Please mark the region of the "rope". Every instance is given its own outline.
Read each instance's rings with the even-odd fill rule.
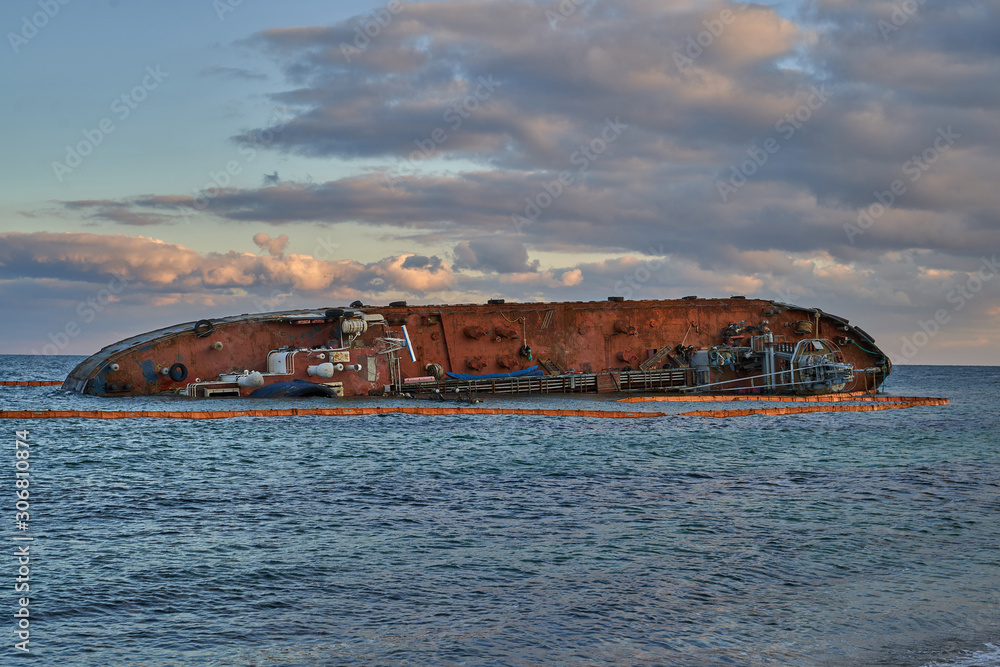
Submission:
[[[694,323],[693,319],[690,323],[680,344],[683,348],[683,346],[689,333]]]
[[[523,316],[519,317],[514,320],[509,319],[502,311],[499,311],[502,317],[507,321],[511,323],[522,322],[522,335],[523,345],[527,345],[526,332],[526,318]]]

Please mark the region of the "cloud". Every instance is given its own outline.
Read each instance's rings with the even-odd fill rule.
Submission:
[[[131,201],[101,200],[78,200],[63,202],[64,206],[71,210],[87,211],[86,220],[100,220],[128,226],[153,226],[175,224],[179,218],[154,211],[146,210],[137,210]]]
[[[271,256],[281,256],[289,240],[288,235],[282,234],[274,238],[267,234],[262,232],[254,235],[253,242],[263,250],[266,250]]]
[[[524,243],[520,240],[508,238],[488,238],[469,241],[464,241],[458,244],[454,250],[456,259],[454,266],[457,270],[462,268],[502,273],[528,273],[537,271],[539,266],[538,260],[529,263],[527,249]]]
[[[429,257],[421,255],[408,255],[401,266],[406,269],[428,269],[435,271],[441,267],[442,263],[441,259],[437,257]]]
[[[715,1],[697,7],[643,2],[606,2],[577,11],[554,27],[546,15],[550,4],[510,0],[485,3],[472,0],[449,0],[442,2],[413,2],[365,48],[364,56],[348,61],[340,47],[355,39],[353,20],[331,26],[270,29],[258,34],[248,43],[274,56],[295,88],[273,96],[275,101],[293,110],[293,117],[279,128],[254,128],[234,138],[242,142],[265,129],[275,130],[275,146],[286,151],[323,156],[390,156],[409,158],[440,129],[443,139],[429,141],[434,153],[472,158],[504,166],[557,168],[606,117],[625,116],[636,130],[628,140],[628,154],[662,158],[669,142],[656,141],[668,133],[681,140],[695,129],[695,145],[710,130],[726,125],[750,138],[753,120],[777,116],[809,81],[790,72],[776,73],[775,63],[792,54],[801,37],[799,28],[767,7],[756,5],[738,15],[698,64],[706,66],[696,78],[678,70],[671,53],[679,51],[723,10],[734,11],[733,4]]]
[[[451,268],[437,257],[424,257],[414,262],[410,253],[366,265],[352,260],[325,260],[306,255],[257,255],[232,251],[225,253],[199,253],[186,247],[143,236],[45,232],[19,233],[0,233],[0,279],[72,280],[98,283],[114,276],[125,276],[137,287],[158,292],[266,289],[281,286],[306,292],[348,292],[371,293],[400,292],[419,294],[444,289],[453,283]],[[283,246],[287,239],[259,239],[267,246]]]
[[[454,277],[449,267],[437,257],[428,258],[411,255],[403,255],[398,257],[382,260],[374,270],[380,277],[386,278],[388,284],[403,287],[408,290],[427,293],[453,289],[455,285]],[[417,261],[410,261],[417,257]]]
[[[574,245],[577,249],[637,252],[669,238],[673,250],[712,267],[719,236],[749,250],[832,253],[842,262],[856,262],[869,248],[884,252],[918,247],[953,256],[974,256],[1000,221],[993,185],[1000,176],[1000,122],[983,110],[995,104],[1000,90],[1000,55],[993,49],[997,6],[926,4],[885,40],[877,22],[891,19],[893,4],[822,0],[796,18],[780,14],[774,7],[717,0],[701,3],[613,0],[580,7],[564,16],[554,6],[525,0],[412,2],[356,58],[346,59],[340,45],[353,43],[359,17],[330,25],[265,29],[244,43],[274,58],[289,85],[271,97],[290,117],[279,125],[249,128],[233,139],[244,142],[267,131],[274,139],[261,149],[328,158],[363,160],[356,175],[316,184],[265,179],[264,187],[215,191],[203,213],[224,220],[284,224],[303,222],[356,222],[453,236],[460,268],[480,261],[513,273],[525,270],[468,245],[487,235],[516,231],[512,216],[531,220],[519,228],[525,245],[534,248]],[[134,224],[156,222],[150,214],[194,210],[195,198],[160,194],[102,202],[96,216],[130,222],[108,206],[126,207]],[[898,179],[907,191],[863,238],[849,238],[844,229]],[[948,127],[957,139],[929,163],[922,157]],[[719,183],[746,183],[723,202]],[[609,123],[625,126],[610,142]],[[777,150],[761,153],[768,139]],[[445,167],[460,158],[463,169]]]
[[[268,78],[266,74],[251,71],[244,68],[230,67],[216,65],[204,68],[199,72],[206,76],[214,76],[222,78],[246,80],[265,80]]]
[[[112,208],[98,212],[89,217],[92,219],[101,219],[123,225],[134,226],[153,226],[169,224],[175,224],[176,220],[170,216],[152,213],[115,209]]]
[[[153,286],[170,285],[197,271],[200,264],[199,255],[194,250],[145,236],[109,235],[72,232],[66,233],[44,232],[26,233],[0,233],[0,276],[18,278],[26,277],[55,278],[65,280],[103,280],[116,274],[131,276]]]

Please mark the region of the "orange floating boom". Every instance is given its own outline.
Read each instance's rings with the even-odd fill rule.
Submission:
[[[387,414],[446,415],[504,415],[615,418],[646,418],[668,416],[660,412],[634,412],[599,410],[535,409],[495,408],[420,407],[363,407],[359,408],[306,408],[217,411],[98,411],[94,410],[0,411],[0,419],[37,419],[62,418],[107,419],[150,418],[173,419],[220,419],[240,417],[330,416],[361,416]]]
[[[881,402],[856,405],[824,405],[794,406],[774,408],[711,410],[699,410],[682,413],[678,416],[706,417],[719,418],[761,415],[783,415],[819,412],[842,412],[855,411],[860,412],[910,408],[920,406],[927,406],[948,405],[950,400],[941,398],[899,397],[877,397],[884,399],[898,398],[903,400],[885,400]]]
[[[58,386],[63,384],[63,381],[0,381],[0,386]]]
[[[919,397],[913,397],[874,395],[864,392],[851,392],[838,394],[826,394],[810,396],[722,395],[690,396],[649,396],[631,397],[620,399],[616,402],[634,403],[657,402],[711,402],[724,401],[729,402],[738,401],[786,402],[828,403],[839,402],[906,402],[932,400],[944,400],[948,404],[947,399],[931,399]]]
[[[433,416],[444,415],[494,415],[551,416],[626,419],[675,416],[728,417],[759,415],[781,415],[825,411],[869,411],[907,408],[925,405],[948,405],[949,399],[909,397],[877,397],[885,400],[878,403],[855,405],[821,405],[755,409],[714,410],[692,411],[676,415],[660,412],[638,412],[602,410],[436,407],[372,407],[350,408],[295,408],[283,409],[192,411],[107,411],[85,410],[12,410],[0,411],[0,419],[49,419],[62,418],[107,419],[157,418],[164,419],[220,419],[246,417],[324,416],[339,417],[364,416],[386,414],[409,414]]]

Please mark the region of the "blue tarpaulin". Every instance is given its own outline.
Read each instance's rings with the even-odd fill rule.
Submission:
[[[488,374],[484,374],[480,375],[472,374],[446,373],[450,379],[464,380],[497,379],[521,377],[535,377],[544,375],[544,371],[537,365],[524,369],[508,373]]]

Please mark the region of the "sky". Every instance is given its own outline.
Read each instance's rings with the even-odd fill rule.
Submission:
[[[0,354],[88,354],[131,335],[186,321],[245,313],[363,303],[482,303],[497,296],[512,301],[574,301],[743,295],[824,309],[868,331],[895,363],[1000,365],[1000,112],[1000,0],[806,0],[764,3],[678,0],[437,0],[422,2],[210,0],[10,0],[0,5],[3,142],[0,169]]]

